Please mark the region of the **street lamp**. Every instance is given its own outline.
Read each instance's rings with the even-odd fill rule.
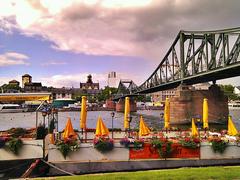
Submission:
[[[131,129],[130,124],[132,120],[132,117],[130,113],[128,115],[128,119],[127,117],[129,124],[129,131],[128,129],[129,133],[129,137],[130,137],[130,133]]]
[[[112,120],[112,140],[113,138],[113,121],[115,114],[112,110],[111,114]]]
[[[54,123],[54,125],[57,131],[58,133],[58,110],[55,108],[53,108],[52,111]],[[56,125],[57,126],[55,126],[55,125]]]
[[[42,114],[44,122],[44,128],[45,126],[45,118],[47,114],[48,113],[44,110],[43,112],[42,110]]]

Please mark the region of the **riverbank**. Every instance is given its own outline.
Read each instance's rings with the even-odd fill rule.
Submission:
[[[240,166],[225,166],[221,167],[217,167],[185,168],[176,169],[160,170],[139,171],[137,172],[125,172],[97,174],[93,174],[74,176],[54,177],[54,179],[61,180],[71,180],[80,179],[84,180],[90,178],[91,180],[120,179],[152,179],[156,179],[171,180],[175,179],[182,180],[180,179],[188,180],[192,179],[196,180],[209,179],[226,180],[239,179],[240,175]],[[53,177],[49,177],[49,179],[53,179]],[[37,178],[40,179],[47,179],[45,178]]]

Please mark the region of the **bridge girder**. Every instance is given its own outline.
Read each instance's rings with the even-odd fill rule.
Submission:
[[[240,49],[240,27],[236,28],[212,31],[180,31],[164,57],[158,66],[148,79],[138,87],[131,89],[131,94],[148,93],[173,88],[179,85],[180,83],[193,84],[210,81],[215,81],[221,79],[232,77],[240,75],[240,61],[239,57]]]

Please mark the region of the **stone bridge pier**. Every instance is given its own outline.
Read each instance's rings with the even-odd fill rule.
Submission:
[[[124,112],[125,104],[125,99],[119,99],[119,100],[116,104],[116,111],[119,112]],[[136,112],[137,110],[136,101],[132,98],[130,98],[130,111],[132,112]]]
[[[184,85],[180,85],[177,89],[176,95],[172,98],[170,98],[170,122],[172,125],[177,124],[183,124],[190,123],[192,118],[196,117],[200,117],[200,118],[202,122],[203,106],[203,99],[206,98],[208,99],[208,101],[209,123],[221,123],[226,124],[229,112],[228,109],[228,99],[221,90],[219,86],[215,85],[210,86],[208,90],[196,90],[188,86]]]

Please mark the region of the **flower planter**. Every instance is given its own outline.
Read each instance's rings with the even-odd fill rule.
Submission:
[[[229,143],[227,147],[223,153],[222,154],[217,152],[216,153],[213,151],[211,143],[207,142],[202,142],[201,145],[200,149],[201,155],[201,159],[225,159],[240,158],[240,147],[236,145],[238,144],[233,143]]]
[[[143,148],[139,150],[136,150],[131,148],[129,152],[130,153],[129,156],[130,159],[157,159],[161,158],[159,155],[157,148],[152,147],[151,144],[144,144]],[[168,158],[199,158],[200,156],[200,148],[192,149],[187,148],[180,145],[181,144],[173,143],[171,149],[173,150]]]

